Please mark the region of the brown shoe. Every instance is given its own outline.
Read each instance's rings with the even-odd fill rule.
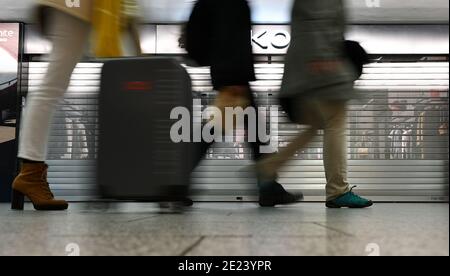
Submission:
[[[61,200],[55,200],[53,194],[50,189],[49,184],[47,181],[47,174],[48,166],[43,163],[23,163],[20,174],[16,178],[13,185],[12,210],[24,210],[24,198],[25,196],[31,200],[36,210],[51,211],[66,210],[68,207],[68,202]]]

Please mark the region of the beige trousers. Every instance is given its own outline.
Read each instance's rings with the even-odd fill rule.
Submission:
[[[299,123],[309,125],[309,129],[303,132],[298,136],[285,148],[281,149],[279,153],[270,156],[259,162],[258,169],[263,175],[269,178],[275,177],[280,168],[299,150],[305,148],[310,141],[315,137],[320,129],[324,129],[324,140],[323,144],[324,164],[327,184],[326,187],[326,193],[327,201],[332,200],[349,191],[350,189],[347,179],[347,156],[346,121],[346,108],[347,102],[339,100],[299,100],[297,105],[300,111],[297,117]]]

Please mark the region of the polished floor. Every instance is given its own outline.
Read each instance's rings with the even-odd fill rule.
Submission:
[[[161,214],[159,208],[152,204],[128,204],[81,203],[72,205],[68,212],[34,212],[29,204],[25,212],[10,211],[8,205],[0,203],[0,255],[140,255],[189,256],[217,255],[222,256],[263,255],[261,256],[313,255],[449,255],[449,204],[378,204],[371,209],[359,210],[329,210],[324,208],[323,204],[305,203],[282,208],[264,209],[250,203],[200,203],[189,209],[183,214]]]

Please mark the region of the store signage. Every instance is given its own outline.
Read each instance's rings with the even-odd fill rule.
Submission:
[[[370,54],[384,55],[385,54],[397,54],[401,55],[406,54],[435,55],[448,54],[449,44],[448,25],[349,25],[346,37],[351,40],[359,41]],[[179,42],[182,34],[182,25],[154,24],[145,24],[140,27],[141,46],[144,54],[155,54],[170,55],[185,54],[182,43]],[[291,42],[290,25],[254,25],[252,31],[251,37],[249,37],[253,46],[253,50],[256,55],[282,55],[286,54]],[[49,53],[51,44],[41,36],[38,31],[30,26],[28,26],[27,33],[25,40],[25,54],[45,54]],[[6,28],[0,28],[4,39],[9,33],[3,30],[10,31]]]
[[[252,43],[257,47],[261,49],[266,50],[270,48],[268,47],[272,47],[276,49],[287,49],[290,43],[290,33],[286,31],[273,32],[265,31],[261,31],[263,32],[253,33],[252,39]]]
[[[252,30],[252,34],[249,38],[253,46],[253,50],[255,54],[262,54],[266,55],[277,54],[286,54],[287,50],[289,47],[291,39],[290,31],[290,27],[285,25],[255,25]],[[180,38],[182,34],[182,27],[179,25],[158,25],[154,34],[156,37],[156,54],[184,54],[185,52],[180,43]],[[145,31],[146,35],[150,35],[149,31]]]
[[[19,48],[19,24],[13,23],[0,23],[0,85],[11,81],[17,79],[18,62]]]
[[[410,26],[406,25],[398,26],[375,25],[371,26],[352,25],[348,27],[346,37],[352,40],[359,41],[370,54],[448,54],[449,45],[448,38],[448,26]],[[285,55],[291,43],[291,29],[289,25],[254,25],[252,29],[252,34],[250,38],[253,46],[253,52],[257,55]],[[154,31],[155,39],[150,41],[155,42],[156,46],[156,54],[184,54],[185,52],[179,43],[182,28],[181,25],[158,25]]]
[[[17,108],[17,89],[19,53],[20,37],[20,25],[16,23],[0,23],[0,165],[0,202],[10,202],[11,186],[15,173],[16,155],[17,157],[16,146],[16,127],[10,124],[17,123],[17,116],[19,112],[19,108]]]
[[[15,37],[15,32],[12,30],[0,29],[0,42],[8,42],[8,39],[10,39]]]
[[[251,41],[252,39],[253,50],[255,54],[286,54],[287,50],[289,47],[291,40],[290,27],[285,25],[257,25],[253,27]]]

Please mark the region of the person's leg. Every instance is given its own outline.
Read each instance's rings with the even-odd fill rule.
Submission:
[[[263,155],[261,153],[261,146],[265,145],[265,143],[262,143],[258,134],[259,134],[259,117],[258,106],[256,102],[255,98],[251,90],[250,86],[249,86],[247,95],[246,96],[249,100],[249,106],[255,109],[257,114],[255,122],[250,122],[246,119],[245,125],[247,133],[250,125],[251,124],[256,124],[254,130],[255,128],[256,134],[256,141],[250,141],[249,144],[252,150],[253,158],[256,161],[261,159]]]
[[[324,134],[324,161],[327,183],[326,187],[327,207],[332,208],[350,207],[351,208],[362,208],[369,207],[373,205],[372,201],[368,200],[357,195],[352,191],[347,180],[347,157],[346,120],[346,101],[327,101],[322,103],[321,110],[325,119]]]
[[[288,146],[282,149],[277,153],[273,154],[266,158],[263,158],[258,164],[258,170],[261,174],[263,178],[272,179],[276,178],[280,168],[293,157],[298,150],[305,148],[306,145],[311,142],[313,138],[317,135],[317,128],[312,125],[309,129],[303,132],[292,141],[290,142]]]
[[[323,101],[319,106],[325,120],[323,143],[323,154],[325,171],[327,182],[326,191],[327,201],[332,200],[351,190],[347,181],[347,151],[346,128],[346,101]]]
[[[299,112],[296,117],[302,118],[302,124],[307,124],[311,127],[300,134],[285,148],[281,149],[277,154],[260,154],[257,160],[256,170],[258,175],[258,179],[260,192],[260,206],[273,206],[279,204],[287,204],[294,203],[304,198],[303,195],[300,191],[295,194],[288,193],[276,180],[278,177],[278,173],[281,167],[294,156],[295,152],[304,147],[316,136],[321,121],[315,116],[314,101],[309,101],[306,105],[300,97],[299,99],[293,98],[294,104]],[[258,142],[258,147],[262,144]]]
[[[22,119],[22,123],[19,146],[19,158],[37,161],[45,161],[51,120],[59,102],[63,96],[69,84],[72,72],[83,54],[84,47],[88,38],[90,28],[89,24],[71,16],[55,10],[51,12],[53,20],[51,26],[52,29],[50,34],[53,44],[48,70],[39,89],[28,94]]]
[[[21,171],[13,183],[13,197],[12,208],[22,210],[23,206],[23,199],[26,195],[33,203],[35,208],[39,210],[67,210],[68,204],[64,201],[55,200],[48,185],[46,177],[47,167],[44,162],[46,158],[46,154],[51,121],[54,113],[69,84],[72,73],[83,52],[90,30],[89,24],[76,18],[55,10],[51,12],[52,21],[50,33],[53,44],[48,70],[39,89],[28,94],[23,116],[19,144],[19,158],[23,159]]]

